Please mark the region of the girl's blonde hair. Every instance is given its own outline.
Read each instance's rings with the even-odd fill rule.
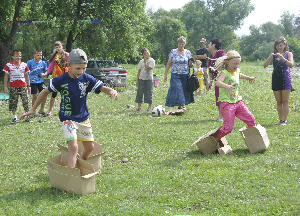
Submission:
[[[67,63],[66,58],[66,54],[64,50],[62,50],[61,57],[61,63],[63,67],[66,66],[66,61]],[[49,60],[49,63],[54,59],[57,53],[57,51],[55,51],[52,55]],[[64,45],[59,41],[56,41],[54,44],[54,46],[60,46]]]
[[[240,54],[236,51],[235,50],[231,50],[229,51],[228,51],[226,55],[221,57],[217,59],[214,68],[213,66],[213,70],[218,71],[220,71],[226,69],[227,65],[227,61],[228,61],[235,58],[241,58]]]

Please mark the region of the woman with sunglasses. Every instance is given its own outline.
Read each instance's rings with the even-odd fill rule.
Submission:
[[[287,117],[289,113],[289,101],[290,93],[292,89],[292,80],[290,70],[293,67],[294,61],[292,52],[289,52],[289,49],[287,41],[284,37],[280,37],[275,40],[273,53],[271,53],[266,61],[263,65],[265,69],[273,60],[272,86],[272,89],[274,93],[275,98],[277,102],[277,109],[279,118],[279,122],[275,123],[275,125],[279,125],[283,126],[287,125]]]

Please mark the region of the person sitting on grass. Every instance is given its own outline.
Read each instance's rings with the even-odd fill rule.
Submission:
[[[248,125],[248,129],[249,128],[256,126],[256,120],[255,118],[244,104],[243,104],[241,96],[239,96],[238,87],[239,89],[239,79],[244,79],[249,80],[250,83],[254,83],[256,77],[250,77],[245,75],[241,73],[238,67],[241,61],[241,55],[236,51],[233,50],[228,52],[225,56],[218,58],[215,64],[215,69],[220,71],[219,75],[217,79],[216,86],[220,87],[218,102],[220,102],[220,109],[223,119],[223,125],[222,129],[218,131],[215,135],[215,139],[219,140],[223,137],[231,132],[234,126],[235,117],[237,117]]]
[[[30,70],[29,75],[31,86],[32,102],[32,106],[33,106],[37,98],[37,90],[40,92],[45,88],[43,75],[45,77],[47,69],[47,66],[45,62],[41,60],[43,56],[42,51],[39,49],[35,49],[33,54],[34,58],[35,59],[28,60],[27,65],[29,69]],[[42,101],[40,109],[38,113],[39,114],[46,117],[46,112],[45,114],[44,109],[47,98],[46,97],[44,101]]]
[[[141,111],[141,105],[143,101],[143,97],[145,103],[148,103],[148,107],[147,111],[152,111],[151,108],[153,101],[153,70],[155,65],[155,61],[154,59],[150,57],[150,53],[148,49],[146,48],[142,48],[141,53],[142,51],[143,59],[139,62],[138,66],[138,70],[136,86],[138,86],[138,88],[135,102],[138,103],[138,109],[135,111]]]
[[[84,150],[81,156],[84,159],[88,159],[94,147],[92,130],[89,118],[89,114],[86,102],[88,92],[100,93],[100,91],[110,96],[111,99],[117,100],[118,94],[116,90],[104,86],[104,83],[93,77],[85,72],[88,62],[86,54],[82,49],[75,49],[70,52],[68,63],[70,71],[50,80],[49,82],[49,86],[40,93],[33,107],[25,114],[21,115],[20,119],[25,118],[23,116],[34,115],[36,110],[39,105],[50,92],[60,92],[61,96],[61,101],[59,115],[60,120],[62,123],[62,127],[65,138],[68,144],[68,150],[67,163],[69,167],[77,167],[77,160],[76,156],[78,151],[78,147],[77,140],[83,142]]]
[[[18,97],[20,96],[22,100],[23,107],[26,113],[29,109],[29,106],[27,90],[30,94],[31,90],[29,75],[28,76],[29,69],[26,63],[22,62],[21,61],[22,55],[20,51],[15,49],[11,51],[11,58],[14,60],[6,64],[3,70],[5,72],[4,79],[4,92],[7,93],[8,91],[7,85],[8,79],[8,75],[10,78],[10,85],[9,92],[10,90],[9,105],[9,111],[12,111],[13,117],[13,119],[11,123],[13,124],[17,122],[17,115]],[[32,121],[27,115],[24,121],[28,122],[32,122]]]

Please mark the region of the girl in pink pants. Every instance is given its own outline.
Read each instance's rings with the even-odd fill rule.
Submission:
[[[256,120],[255,118],[243,103],[241,96],[238,95],[239,79],[247,79],[250,83],[254,83],[256,77],[250,77],[245,75],[241,73],[238,67],[241,61],[241,57],[239,53],[234,50],[230,51],[224,56],[218,59],[215,65],[215,69],[217,69],[221,71],[217,80],[216,84],[219,88],[219,97],[218,102],[220,102],[220,110],[224,121],[222,129],[218,131],[215,135],[215,139],[218,140],[228,134],[232,131],[234,125],[235,117],[237,117],[248,125],[248,129],[256,125]]]

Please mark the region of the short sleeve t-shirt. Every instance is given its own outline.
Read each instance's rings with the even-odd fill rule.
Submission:
[[[76,122],[82,122],[88,119],[89,114],[86,102],[88,92],[100,93],[100,89],[104,86],[104,83],[88,74],[85,73],[79,77],[75,79],[71,78],[68,73],[64,73],[64,74],[50,80],[49,83],[48,90],[51,92],[61,92],[61,101],[59,115],[60,121],[72,120]]]
[[[38,64],[34,59],[27,61],[28,69],[29,67],[30,72],[27,73],[29,73],[30,83],[42,83],[44,82],[44,78],[40,75],[43,73],[47,70],[47,66],[45,62],[41,60],[40,61]]]
[[[155,60],[153,58],[149,58],[148,60],[147,58],[147,65],[153,69],[149,70],[148,72],[145,68],[145,64],[144,59],[141,60],[138,65],[138,69],[141,69],[140,76],[139,74],[139,79],[146,80],[153,80],[153,70],[155,66]]]
[[[207,48],[200,48],[202,49],[198,49],[196,52],[196,55],[202,55],[206,54],[207,58],[209,55],[208,56],[209,52]],[[207,67],[208,58],[204,59],[200,59],[200,60],[202,63],[202,67]]]
[[[20,62],[19,67],[16,67],[13,62],[12,60],[11,62],[7,63],[4,68],[3,71],[8,74],[10,75],[10,86],[13,87],[23,87],[27,86],[25,79],[25,74],[29,72],[29,69],[26,63],[22,62]]]
[[[243,99],[242,98],[238,93],[239,81],[239,75],[240,71],[238,68],[236,72],[230,72],[227,70],[222,70],[219,74],[224,73],[225,75],[225,77],[223,83],[230,85],[233,85],[234,83],[234,90],[228,94],[227,91],[225,88],[219,88],[219,97],[218,102],[224,102],[235,103]]]
[[[176,48],[170,51],[169,57],[172,62],[172,68],[171,73],[182,74],[188,74],[189,72],[189,68],[188,61],[191,57],[192,59],[191,53],[189,50],[185,50],[187,51],[182,55],[179,55]]]

